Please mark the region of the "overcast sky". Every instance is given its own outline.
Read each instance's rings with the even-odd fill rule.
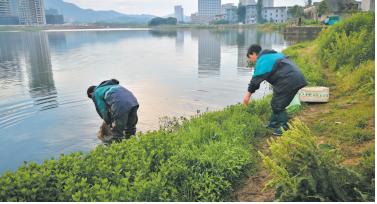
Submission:
[[[174,5],[183,5],[185,15],[189,16],[192,13],[197,12],[197,4],[198,0],[65,0],[63,1],[74,3],[79,6],[83,8],[90,8],[96,10],[114,10],[122,13],[129,14],[150,14],[160,16],[162,16],[174,13]],[[303,5],[306,0],[275,0],[275,6],[281,6],[285,5],[289,6],[298,4]],[[239,0],[222,0],[222,4],[227,3],[233,3],[238,4]]]

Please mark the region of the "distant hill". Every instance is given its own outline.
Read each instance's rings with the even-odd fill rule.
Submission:
[[[83,9],[74,4],[65,2],[62,0],[45,0],[45,8],[48,9],[52,8],[58,10],[60,14],[63,14],[66,22],[89,23],[101,22],[116,23],[144,24],[148,23],[151,19],[156,16],[141,14],[143,15],[129,15],[110,10],[111,11],[98,11],[90,9]]]

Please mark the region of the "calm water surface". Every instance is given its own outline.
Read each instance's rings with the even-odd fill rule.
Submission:
[[[121,84],[133,91],[140,102],[138,131],[158,130],[160,118],[164,116],[189,116],[197,114],[197,110],[204,111],[213,111],[241,102],[252,74],[252,70],[246,68],[246,50],[251,43],[260,43],[263,47],[280,51],[289,45],[279,33],[261,33],[254,30],[229,30],[225,31],[193,30],[158,31],[134,30],[25,32],[0,32],[0,173],[9,170],[14,170],[25,161],[34,161],[39,163],[46,159],[75,151],[88,152],[101,142],[95,137],[101,122],[92,103],[86,96],[87,87],[111,78],[119,79]],[[254,96],[255,100],[271,92],[268,84],[264,84]]]

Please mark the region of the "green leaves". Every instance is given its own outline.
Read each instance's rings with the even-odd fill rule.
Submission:
[[[353,70],[361,64],[369,60],[373,60],[375,55],[374,45],[375,43],[375,25],[374,12],[370,12],[366,13],[358,13],[322,32],[319,39],[320,48],[318,54],[322,64],[334,70],[337,70],[341,68],[348,68]]]
[[[68,155],[62,155],[59,159],[46,161],[40,165],[30,163],[20,168],[14,173],[6,173],[0,177],[0,201],[143,201],[223,201],[228,200],[233,184],[256,167],[256,157],[252,151],[253,142],[255,137],[264,135],[266,131],[261,120],[268,117],[269,109],[268,101],[264,100],[247,107],[239,105],[229,107],[222,111],[203,114],[189,120],[181,118],[170,121],[164,121],[165,125],[158,131],[150,132],[110,146],[99,146],[88,154],[75,153]]]
[[[366,201],[371,200],[371,192],[363,177],[356,172],[339,164],[337,157],[337,153],[332,146],[323,144],[317,147],[315,138],[304,124],[297,120],[293,122],[290,130],[284,133],[282,137],[270,141],[270,146],[271,156],[266,156],[259,152],[266,167],[270,170],[273,179],[268,183],[267,187],[277,188],[276,199],[279,201],[358,201]]]

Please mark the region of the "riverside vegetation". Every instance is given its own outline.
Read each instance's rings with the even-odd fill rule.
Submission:
[[[331,87],[331,101],[327,104],[322,104],[317,107],[305,107],[298,117],[305,122],[293,121],[291,130],[286,132],[283,137],[269,140],[271,154],[267,156],[260,153],[266,166],[270,170],[272,177],[267,186],[277,189],[275,197],[278,201],[374,201],[375,171],[374,134],[375,108],[374,104],[375,86],[374,56],[375,34],[375,24],[374,13],[357,14],[342,22],[322,32],[315,41],[299,44],[291,47],[285,51],[303,70],[308,80],[311,85],[325,85]]]
[[[14,172],[6,172],[0,178],[0,201],[223,201],[230,200],[230,194],[242,181],[248,175],[253,175],[259,165],[258,158],[260,156],[273,177],[266,187],[276,188],[276,201],[374,201],[374,29],[374,13],[357,14],[345,21],[322,32],[317,40],[292,46],[284,52],[301,67],[310,85],[328,85],[333,89],[331,103],[321,105],[322,112],[318,111],[308,120],[306,115],[309,105],[295,115],[303,121],[294,120],[291,130],[285,132],[282,137],[270,140],[270,154],[264,155],[255,149],[256,140],[269,134],[264,126],[270,113],[269,98],[252,103],[248,106],[236,105],[228,107],[221,111],[206,113],[189,119],[169,120],[160,130],[138,135],[129,140],[109,146],[99,146],[88,154],[78,153],[63,155],[58,159],[46,160],[43,164],[27,163]]]

